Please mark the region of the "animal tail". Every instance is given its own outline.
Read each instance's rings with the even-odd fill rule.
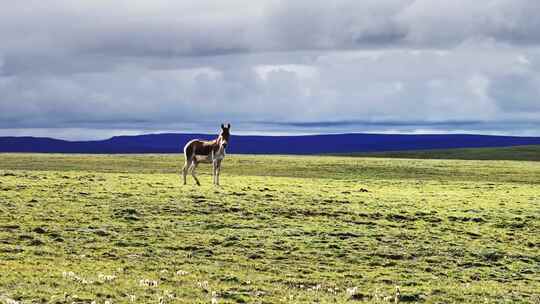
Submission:
[[[189,142],[184,146],[184,153],[186,160],[191,159],[194,157],[194,147],[192,143],[194,142],[193,140]]]

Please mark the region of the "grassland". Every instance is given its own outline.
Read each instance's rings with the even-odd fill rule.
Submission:
[[[0,154],[0,302],[49,303],[228,303],[304,303],[393,302],[399,285],[401,302],[443,303],[540,303],[540,163],[523,161],[416,160],[354,157],[228,156],[222,168],[222,187],[212,187],[209,166],[198,169],[203,186],[180,186],[181,155],[119,155],[115,156],[20,154]]]
[[[449,149],[416,150],[412,151],[376,152],[378,153],[361,153],[349,154],[349,156],[377,157],[388,158],[430,159],[450,159],[473,160],[515,160],[536,161],[540,161],[540,145],[529,145],[527,146],[499,147],[491,148],[471,148]]]

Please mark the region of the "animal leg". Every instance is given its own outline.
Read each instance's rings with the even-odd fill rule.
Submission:
[[[189,169],[193,162],[186,160],[185,164],[182,170],[183,184],[186,185],[187,183],[187,174]]]
[[[217,162],[216,160],[215,176],[215,180],[216,180],[215,184],[218,186],[219,186],[219,178],[221,167],[221,160],[218,160]]]
[[[200,183],[197,177],[196,176],[196,168],[198,164],[198,162],[194,161],[191,166],[191,168],[190,166],[192,176],[196,182],[197,185],[200,186]]]
[[[213,180],[213,184],[216,185],[217,185],[217,170],[218,162],[219,161],[215,160],[213,162],[212,172]]]

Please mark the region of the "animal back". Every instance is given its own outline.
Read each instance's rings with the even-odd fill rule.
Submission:
[[[185,145],[184,150],[186,157],[191,157],[195,152],[195,155],[200,156],[208,156],[211,154],[212,150],[215,150],[217,146],[215,142],[209,141],[205,141],[197,139],[195,139],[190,141]]]
[[[197,155],[206,156],[210,155],[214,147],[213,146],[213,145],[206,142],[202,142],[201,145],[198,145],[195,150],[195,154]]]

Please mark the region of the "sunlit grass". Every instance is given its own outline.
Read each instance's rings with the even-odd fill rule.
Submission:
[[[378,159],[338,157],[230,156],[224,161],[220,188],[212,187],[209,166],[200,168],[202,186],[181,186],[178,173],[183,161],[180,155],[120,155],[116,156],[3,154],[0,160],[0,301],[70,303],[74,302],[119,303],[329,303],[355,301],[394,301],[398,290],[401,302],[517,302],[528,303],[537,301],[540,288],[540,164],[535,162]]]

